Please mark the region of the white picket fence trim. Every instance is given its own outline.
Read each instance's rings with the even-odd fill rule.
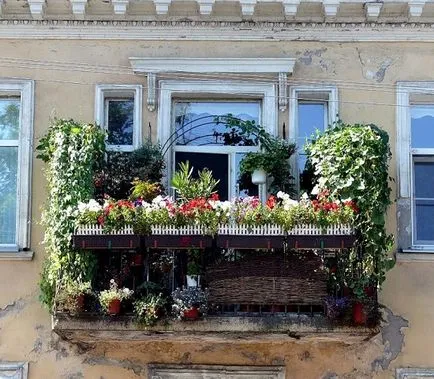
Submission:
[[[75,234],[78,235],[130,235],[134,234],[132,226],[125,226],[121,229],[113,231],[112,231],[108,233],[104,231],[102,226],[101,225],[93,224],[89,224],[87,225],[82,225],[77,228]]]
[[[281,236],[286,234],[281,226],[272,224],[258,226],[236,225],[227,224],[219,226],[218,235],[252,235]],[[354,233],[353,227],[347,225],[334,225],[324,228],[319,228],[317,225],[307,224],[297,226],[286,233],[289,235],[350,235]],[[178,227],[172,226],[153,225],[151,228],[152,235],[200,235],[204,234],[204,228],[200,225]],[[119,230],[108,233],[104,232],[103,227],[95,224],[78,226],[75,235],[129,235],[133,234],[133,226],[126,226]]]

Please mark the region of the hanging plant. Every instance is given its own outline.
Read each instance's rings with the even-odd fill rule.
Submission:
[[[385,218],[390,201],[390,192],[388,166],[391,155],[388,134],[374,125],[364,125],[360,124],[350,125],[339,121],[322,134],[318,134],[306,147],[310,161],[313,166],[317,187],[321,189],[327,189],[330,196],[339,199],[351,198],[356,200],[356,204],[359,210],[354,219],[354,226],[358,232],[358,244],[361,250],[354,250],[350,252],[349,261],[345,266],[344,280],[353,290],[356,296],[363,297],[367,286],[380,284],[384,281],[386,271],[393,266],[393,260],[387,256],[393,245],[393,236],[388,234],[385,227]]]
[[[53,305],[56,284],[66,280],[84,282],[91,281],[95,262],[92,254],[83,253],[70,247],[71,236],[76,224],[77,204],[88,200],[92,197],[94,190],[94,171],[97,161],[101,159],[104,151],[104,132],[98,127],[92,124],[80,123],[72,120],[56,119],[51,124],[46,134],[40,141],[37,157],[41,159],[46,163],[45,174],[47,181],[48,196],[42,216],[42,220],[45,227],[45,236],[44,241],[47,255],[44,264],[40,282],[41,294],[41,301],[51,309]]]

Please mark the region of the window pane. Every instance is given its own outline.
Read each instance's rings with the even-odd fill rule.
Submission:
[[[175,168],[177,169],[180,162],[184,162],[189,161],[190,167],[194,167],[193,175],[196,176],[198,171],[207,168],[211,170],[214,178],[220,180],[216,188],[221,200],[228,200],[229,195],[228,190],[228,179],[229,181],[228,173],[229,169],[228,160],[228,154],[193,153],[185,152],[175,152]]]
[[[17,181],[18,159],[18,147],[0,147],[0,244],[16,244],[16,226],[17,192]]]
[[[297,143],[298,159],[297,164],[299,173],[300,193],[306,192],[310,193],[312,189],[313,173],[311,168],[306,167],[307,156],[304,149],[305,144],[315,132],[317,130],[323,131],[327,126],[325,122],[327,118],[327,103],[298,102],[298,130]]]
[[[254,121],[257,125],[260,121],[260,110],[261,104],[258,100],[257,102],[174,102],[175,126],[175,131],[177,132],[176,145],[218,145],[249,146],[256,145],[254,137],[246,138],[241,137],[236,129],[227,128],[224,123],[216,124],[216,117],[230,114],[234,117],[246,121]]]
[[[19,140],[19,128],[20,106],[20,99],[0,99],[0,140]]]
[[[434,241],[434,200],[416,200],[416,241]]]
[[[434,148],[434,106],[413,106],[411,109],[411,148]]]
[[[235,166],[236,184],[238,187],[238,192],[237,196],[243,198],[247,196],[259,196],[259,190],[258,185],[253,184],[251,181],[251,175],[241,175],[240,170],[240,164],[246,153],[236,153],[235,158]]]
[[[414,161],[414,194],[416,198],[434,198],[434,161],[431,162],[427,161]]]
[[[124,100],[108,100],[108,144],[113,145],[133,145],[133,133],[134,99],[126,99]]]

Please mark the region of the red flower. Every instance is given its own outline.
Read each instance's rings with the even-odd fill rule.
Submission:
[[[218,201],[219,200],[219,196],[218,193],[213,193],[210,198],[210,200],[214,201]]]
[[[275,207],[276,203],[276,197],[272,195],[268,198],[268,199],[266,203],[267,207],[271,209],[273,209]]]

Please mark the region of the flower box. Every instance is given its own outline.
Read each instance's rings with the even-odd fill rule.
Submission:
[[[286,243],[288,248],[303,249],[315,248],[320,249],[335,249],[348,248],[353,246],[355,238],[352,228],[347,225],[335,225],[324,228],[320,228],[314,225],[300,225],[287,232],[277,225],[268,224],[259,226],[237,225],[221,225],[215,238],[216,247],[220,248],[247,249],[282,249]],[[148,248],[161,249],[185,249],[196,248],[203,249],[212,247],[214,238],[210,235],[204,235],[203,226],[185,226],[181,227],[169,226],[152,226],[150,235],[144,236],[134,234],[131,226],[124,227],[120,230],[106,233],[100,225],[86,225],[78,228],[73,236],[73,244],[76,248],[96,250],[101,249],[134,249],[143,245]]]
[[[282,248],[285,241],[285,234],[283,230],[280,226],[276,225],[246,226],[248,225],[222,225],[219,229],[217,237],[217,247],[222,248],[247,249],[256,248],[268,249],[275,248]]]
[[[161,249],[170,248],[183,249],[198,248],[202,249],[212,247],[213,239],[211,236],[203,234],[203,229],[199,226],[184,226],[178,228],[174,226],[152,226],[151,231],[151,235],[145,238],[145,246],[149,248]]]
[[[287,233],[287,243],[288,248],[303,249],[303,248],[332,249],[349,248],[354,245],[355,239],[354,230],[348,225],[334,225],[323,228],[318,227],[314,225],[301,225],[294,228]]]
[[[74,248],[87,249],[87,250],[126,249],[134,249],[140,247],[141,243],[141,239],[140,235],[134,234],[132,226],[126,226],[119,230],[106,233],[101,225],[84,225],[77,228],[73,236],[72,240]]]

